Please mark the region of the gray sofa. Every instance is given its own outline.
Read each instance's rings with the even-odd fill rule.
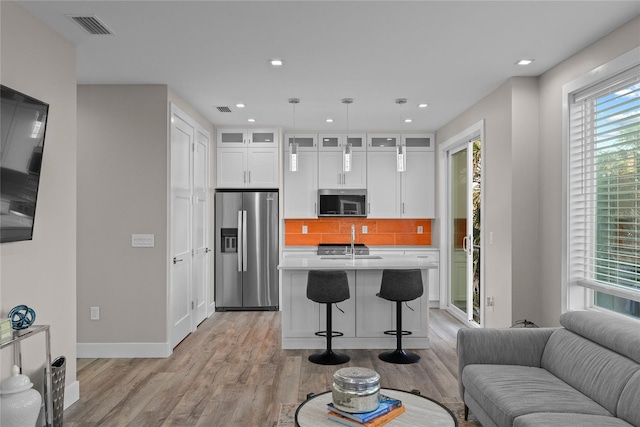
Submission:
[[[477,329],[463,329],[458,332],[457,340],[459,364],[459,384],[466,411],[470,411],[484,427],[535,427],[550,426],[603,427],[640,426],[640,321],[593,311],[578,311],[563,314],[560,319],[562,328]]]

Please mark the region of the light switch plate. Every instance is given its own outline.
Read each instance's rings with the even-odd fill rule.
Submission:
[[[302,227],[302,234],[307,234],[308,232],[308,226],[304,225]]]
[[[155,234],[132,234],[131,247],[155,247]]]
[[[364,225],[362,227],[362,234],[367,234],[368,232],[368,226]]]
[[[100,318],[100,308],[98,307],[91,307],[90,312],[90,319],[93,320],[99,320]]]
[[[423,234],[423,226],[417,226],[417,234]]]

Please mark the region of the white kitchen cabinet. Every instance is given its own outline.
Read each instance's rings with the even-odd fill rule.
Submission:
[[[317,218],[317,201],[318,179],[317,166],[318,168],[317,151],[309,151],[299,150],[297,155],[298,169],[296,172],[290,172],[289,167],[290,158],[288,148],[285,152],[284,169],[284,218]]]
[[[395,149],[392,151],[369,151],[367,154],[367,184],[368,218],[401,218],[401,175],[397,170]]]
[[[217,129],[217,188],[279,188],[279,165],[278,134],[277,130],[263,129]]]
[[[318,147],[317,138],[317,134],[302,134],[296,133],[294,138],[294,134],[285,134],[284,142],[285,144],[285,150],[289,150],[292,144],[297,144],[298,151],[317,151]]]
[[[434,145],[435,139],[433,134],[403,134],[401,137],[401,141],[402,145],[406,147],[410,150],[425,150],[434,151],[435,149]]]
[[[435,153],[428,147],[405,148],[406,168],[404,172],[397,172],[397,157],[396,148],[383,146],[374,147],[370,146],[367,155],[367,184],[369,208],[368,218],[435,218]],[[420,143],[425,144],[425,137],[419,137]],[[384,136],[378,137],[384,140]]]
[[[217,188],[244,188],[246,185],[246,174],[247,150],[243,147],[237,148],[218,148],[216,155],[217,157]]]
[[[293,271],[283,275],[282,297],[283,306],[288,308],[282,311],[281,315],[282,335],[292,338],[307,338],[314,337],[315,332],[321,331],[320,322],[320,304],[309,300],[306,296],[306,287],[308,271]]]
[[[395,324],[393,316],[393,303],[375,295],[380,291],[382,274],[382,270],[362,270],[356,272],[357,276],[357,280],[356,299],[357,303],[356,310],[356,333],[358,337],[367,338],[376,338],[385,337],[384,331],[393,329]]]
[[[367,134],[368,144],[367,148],[369,152],[374,151],[391,151],[395,152],[396,148],[400,143],[401,140],[399,135],[395,134]]]
[[[366,188],[366,172],[367,168],[366,161],[366,152],[353,150],[351,154],[351,170],[347,172],[344,171],[344,156],[343,151],[320,151],[318,155],[319,188],[324,189],[362,189]]]
[[[219,128],[217,131],[217,145],[219,148],[246,147],[250,147],[252,146],[266,148],[278,148],[278,131],[274,129],[243,129]]]
[[[402,211],[401,213],[403,218],[435,218],[435,153],[432,151],[414,151],[407,148],[406,161],[406,171],[401,173],[402,203]]]
[[[279,157],[278,149],[272,148],[253,147],[247,150],[247,187],[254,188],[277,188],[279,183],[278,157]]]

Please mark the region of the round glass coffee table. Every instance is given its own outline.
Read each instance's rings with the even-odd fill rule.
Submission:
[[[405,412],[385,425],[391,427],[417,427],[421,426],[444,427],[458,427],[457,420],[451,411],[438,402],[411,392],[382,388],[379,393],[387,396],[401,400],[405,408]],[[332,393],[329,391],[312,396],[302,403],[297,409],[295,415],[295,422],[297,427],[325,427],[334,425],[339,426],[340,424],[328,420],[327,416],[328,412],[327,406],[332,400]]]

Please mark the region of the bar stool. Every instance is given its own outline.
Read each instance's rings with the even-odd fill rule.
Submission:
[[[411,331],[402,331],[402,302],[414,300],[423,295],[423,285],[421,272],[418,268],[410,270],[383,270],[381,286],[380,291],[377,296],[387,300],[396,302],[396,330],[383,331],[386,335],[396,335],[397,346],[395,350],[378,354],[380,359],[389,363],[404,364],[416,363],[421,357],[414,353],[407,352],[402,349],[402,335],[411,335]]]
[[[322,353],[315,353],[308,357],[310,361],[317,364],[328,365],[335,365],[348,362],[351,358],[347,355],[333,352],[331,344],[332,338],[345,335],[340,332],[336,332],[332,330],[332,304],[344,301],[350,298],[347,274],[346,271],[320,270],[311,270],[308,272],[307,291],[307,298],[317,303],[326,304],[326,331],[315,332],[315,335],[326,337],[326,351]]]

